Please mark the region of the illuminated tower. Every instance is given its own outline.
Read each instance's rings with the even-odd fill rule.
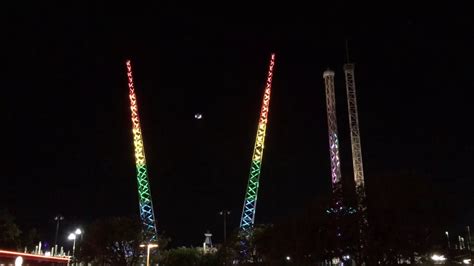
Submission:
[[[354,70],[354,65],[349,63],[344,65],[345,78],[346,84],[349,118],[351,137],[353,165],[354,178],[356,189],[357,202],[359,214],[360,248],[362,253],[364,253],[367,242],[368,224],[366,200],[365,184],[364,177],[362,157],[361,144],[359,126],[355,81]]]
[[[126,61],[128,81],[131,115],[133,127],[133,138],[134,144],[137,175],[139,202],[139,207],[141,222],[142,222],[144,241],[148,243],[153,242],[157,240],[157,233],[154,213],[150,188],[148,179],[145,155],[140,124],[137,102],[133,80],[131,64],[130,60]]]
[[[275,54],[272,53],[266,83],[261,110],[253,154],[249,178],[243,208],[240,225],[241,231],[248,232],[254,225],[259,183],[263,154],[265,135],[268,118],[273,71],[275,60]]]
[[[325,83],[326,96],[327,112],[328,126],[329,140],[329,146],[331,166],[331,175],[333,195],[334,204],[335,212],[342,210],[343,206],[343,199],[342,190],[341,175],[340,166],[339,147],[336,114],[335,87],[334,89],[334,72],[330,70],[326,70],[323,74],[323,76]]]

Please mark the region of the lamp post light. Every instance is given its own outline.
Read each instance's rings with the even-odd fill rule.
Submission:
[[[77,228],[74,232],[69,234],[68,236],[68,240],[72,240],[73,242],[73,246],[72,257],[74,261],[74,265],[76,264],[75,251],[76,246],[76,242],[77,236],[81,235],[81,239],[82,239],[83,231],[79,228]]]
[[[226,210],[223,210],[218,213],[223,216],[224,224],[223,223],[224,229],[224,242],[226,242],[226,237],[227,231],[226,226],[226,222],[227,218],[226,220],[227,215],[230,215],[230,211]]]
[[[146,266],[150,266],[150,252],[151,248],[157,248],[158,246],[158,244],[150,244],[144,245],[146,244],[141,244],[140,247],[147,247],[147,259]]]
[[[54,246],[55,250],[53,255],[55,255],[57,252],[57,241],[59,229],[60,221],[64,220],[64,217],[61,215],[59,214],[55,216],[54,219],[56,222],[56,229]]]
[[[445,231],[445,234],[447,239],[448,251],[450,249],[450,245],[449,232],[447,231]]]
[[[81,239],[82,242],[83,234],[84,232],[79,228],[77,228],[74,233],[76,236],[79,235],[80,235]]]
[[[68,240],[72,240],[73,242],[73,246],[72,257],[75,258],[74,255],[75,257],[75,250],[76,234],[74,233],[70,233],[68,237]]]

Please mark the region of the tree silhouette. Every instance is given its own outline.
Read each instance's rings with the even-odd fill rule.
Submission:
[[[20,236],[21,232],[19,228],[15,223],[14,217],[6,210],[0,210],[0,248],[11,249],[18,249],[20,244]]]
[[[113,217],[100,220],[95,222],[86,228],[83,240],[77,242],[76,249],[78,260],[85,262],[94,262],[102,265],[105,264],[121,266],[130,266],[135,265],[139,258],[141,251],[139,247],[142,241],[141,227],[139,221],[124,217]]]

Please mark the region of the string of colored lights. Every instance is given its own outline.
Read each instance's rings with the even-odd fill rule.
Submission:
[[[275,54],[272,53],[266,83],[259,121],[254,149],[252,159],[250,173],[243,208],[240,225],[241,231],[248,231],[253,227],[255,219],[255,215],[258,192],[259,184],[259,180],[263,155],[264,144],[269,108],[273,71],[275,60]]]
[[[131,115],[133,127],[133,137],[135,152],[135,156],[137,173],[137,177],[139,200],[139,204],[140,216],[143,228],[144,240],[147,242],[153,242],[157,240],[157,233],[150,188],[147,172],[146,162],[139,117],[137,102],[133,80],[131,64],[131,60],[127,60],[126,63],[128,80]]]

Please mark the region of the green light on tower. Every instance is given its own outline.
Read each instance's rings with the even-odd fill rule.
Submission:
[[[138,111],[137,100],[134,86],[130,59],[126,63],[128,80],[131,115],[133,127],[133,140],[134,144],[136,165],[139,200],[139,204],[140,216],[143,228],[144,240],[149,243],[157,241],[157,233],[154,213],[150,188],[147,172],[146,161]]]
[[[275,60],[275,54],[272,54],[267,78],[261,110],[254,149],[252,159],[250,173],[245,197],[241,219],[240,226],[241,231],[248,232],[253,227],[255,219],[256,204],[258,195],[259,181],[261,169],[263,154],[265,136],[268,117],[273,71]]]

